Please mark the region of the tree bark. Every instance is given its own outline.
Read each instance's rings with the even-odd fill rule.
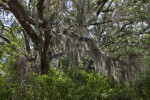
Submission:
[[[41,52],[41,62],[40,60],[41,64],[41,75],[46,74],[48,74],[49,64],[50,61],[47,59],[46,54],[45,52]]]

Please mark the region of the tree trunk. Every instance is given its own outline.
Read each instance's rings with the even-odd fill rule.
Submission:
[[[41,75],[46,74],[48,74],[49,64],[48,57],[47,57],[45,52],[42,52],[41,55]]]
[[[48,74],[49,66],[49,64],[52,59],[51,52],[48,50],[44,51],[41,51],[40,54],[40,75],[47,74]]]

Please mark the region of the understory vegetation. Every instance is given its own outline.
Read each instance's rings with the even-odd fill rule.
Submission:
[[[86,72],[82,70],[79,70],[79,74],[77,78],[73,78],[72,71],[70,71],[66,73],[64,73],[53,68],[52,67],[49,71],[48,75],[44,75],[40,76],[34,73],[29,75],[28,79],[20,83],[16,79],[15,75],[13,76],[4,76],[0,77],[0,99],[3,100],[10,100],[8,99],[12,98],[15,100],[21,100],[21,98],[24,98],[24,100],[96,100],[145,100],[149,100],[150,98],[150,86],[149,88],[150,82],[150,71],[148,70],[147,70],[145,75],[141,74],[139,80],[132,82],[132,81],[124,83],[125,84],[118,83],[114,81],[111,83],[109,82],[107,77],[102,75],[97,74],[94,72]]]

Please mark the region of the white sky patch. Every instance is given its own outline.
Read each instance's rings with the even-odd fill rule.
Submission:
[[[10,12],[7,13],[6,11],[2,11],[1,16],[0,14],[0,18],[4,25],[8,26],[9,27],[15,20],[16,22],[16,19],[12,13]]]

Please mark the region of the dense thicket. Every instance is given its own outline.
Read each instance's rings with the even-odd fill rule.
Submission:
[[[39,76],[35,74],[29,75],[29,78],[26,80],[27,84],[25,84],[25,82],[21,84],[16,79],[10,79],[9,75],[9,79],[4,77],[2,78],[1,76],[0,81],[0,87],[1,91],[0,92],[0,96],[1,100],[10,100],[8,99],[14,100],[18,100],[22,99],[27,100],[45,100],[43,99],[50,100],[96,100],[94,99],[101,100],[149,100],[150,98],[150,90],[149,86],[150,82],[149,76],[150,78],[150,73],[148,70],[145,76],[141,75],[140,79],[139,80],[141,81],[136,81],[136,83],[128,82],[127,81],[125,85],[114,82],[115,83],[111,84],[110,83],[106,77],[99,75],[95,73],[88,73],[84,71],[79,71],[79,75],[75,80],[72,76],[72,71],[66,72],[68,73],[63,73],[59,71],[56,71],[56,69],[50,69],[48,75],[43,75],[39,77]]]

